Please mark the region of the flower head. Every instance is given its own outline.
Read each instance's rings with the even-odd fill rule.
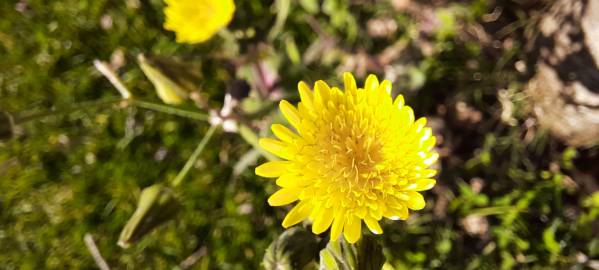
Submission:
[[[209,39],[218,31],[229,23],[232,19],[235,8],[234,0],[165,0],[167,6],[164,10],[166,21],[163,28],[176,32],[177,42],[186,43],[198,43],[203,42]]]
[[[375,235],[383,232],[378,222],[384,217],[392,220],[407,219],[410,210],[424,209],[425,201],[419,192],[432,188],[436,182],[433,178],[437,171],[428,168],[438,159],[438,154],[432,150],[436,142],[431,129],[426,126],[426,118],[414,119],[413,109],[405,105],[402,95],[393,100],[391,96],[391,83],[385,80],[380,83],[374,74],[368,77],[363,88],[358,88],[351,73],[344,73],[345,90],[330,86],[322,81],[316,81],[313,92],[303,81],[298,85],[301,101],[296,108],[285,100],[280,102],[280,110],[297,133],[280,124],[272,124],[272,131],[278,139],[262,138],[259,146],[285,160],[267,162],[257,167],[256,174],[265,177],[276,178],[276,184],[282,187],[267,200],[271,206],[282,206],[298,201],[285,218],[282,225],[287,228],[309,218],[313,222],[312,231],[318,235],[331,227],[331,240],[337,240],[342,232],[347,242],[354,243],[361,237],[362,220]]]

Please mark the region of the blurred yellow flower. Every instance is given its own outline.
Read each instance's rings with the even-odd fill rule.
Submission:
[[[217,32],[231,21],[235,8],[234,0],[165,0],[167,6],[164,10],[166,21],[163,28],[176,32],[177,42],[184,43],[191,43],[191,44],[203,42],[211,38]]]
[[[374,74],[368,77],[363,88],[358,88],[351,73],[344,73],[345,90],[328,86],[324,81],[316,81],[313,92],[303,81],[298,85],[301,102],[296,107],[284,100],[280,102],[280,110],[297,133],[280,124],[272,124],[272,131],[278,139],[263,138],[258,142],[262,148],[285,160],[266,162],[255,169],[257,175],[270,178],[277,178],[276,183],[281,188],[267,200],[271,206],[280,206],[299,201],[286,216],[282,225],[287,228],[309,218],[312,222],[312,233],[319,234],[331,227],[331,240],[336,241],[342,233],[349,244],[360,240],[362,220],[374,234],[383,233],[378,221],[385,217],[392,220],[407,219],[409,215],[408,209],[417,210],[424,208],[425,202],[419,191],[431,189],[437,182],[432,178],[437,172],[429,168],[438,158],[438,154],[432,150],[436,142],[431,129],[426,126],[426,117],[415,121],[413,110],[404,104],[403,95],[392,100],[391,93],[392,85],[387,79],[380,83]]]

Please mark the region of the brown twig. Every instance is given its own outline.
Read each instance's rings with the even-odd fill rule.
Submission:
[[[191,267],[195,264],[203,257],[207,255],[207,247],[203,246],[201,247],[195,251],[189,256],[179,264],[179,268],[183,270]]]
[[[95,262],[99,269],[104,270],[110,270],[109,266],[102,256],[90,233],[86,233],[84,237],[84,241]]]
[[[94,60],[94,65],[97,70],[110,81],[113,85],[119,92],[123,98],[124,99],[128,99],[131,97],[131,93],[116,74],[114,70],[110,67],[110,65],[105,62],[98,60]]]

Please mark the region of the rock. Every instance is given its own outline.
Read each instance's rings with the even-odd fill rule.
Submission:
[[[531,111],[538,120],[541,126],[548,129],[553,136],[572,146],[592,146],[599,143],[599,1],[569,0],[558,0],[540,20],[538,29],[540,30],[536,37],[529,37],[534,42],[531,53],[531,59],[535,66],[536,72],[528,83],[525,90],[530,98]]]

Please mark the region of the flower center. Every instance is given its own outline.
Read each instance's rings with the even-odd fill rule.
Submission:
[[[365,187],[370,186],[381,178],[381,171],[383,159],[382,151],[383,147],[380,135],[379,127],[369,119],[367,113],[350,111],[337,111],[337,115],[327,121],[329,124],[325,126],[319,134],[320,159],[322,160],[325,167],[326,175],[334,175],[333,182],[338,182],[344,186],[349,182],[355,186]]]

